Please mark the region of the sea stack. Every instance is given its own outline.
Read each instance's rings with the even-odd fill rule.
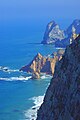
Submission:
[[[47,25],[43,39],[44,40],[40,43],[45,44],[56,44],[54,43],[58,40],[61,40],[65,38],[64,31],[60,29],[59,25],[54,21],[50,21],[52,22],[48,23],[48,25]]]
[[[65,30],[60,29],[60,26],[54,21],[52,21],[49,23],[48,24],[45,31],[43,39],[44,40],[40,43],[45,44],[54,44],[56,48],[57,47],[61,47],[66,48],[66,46],[72,43],[73,40],[74,42],[74,38],[76,38],[80,33],[80,20],[79,19],[75,19],[69,27]],[[75,35],[74,33],[75,30]]]
[[[64,55],[60,61],[56,64],[54,75],[48,88],[45,96],[44,101],[39,110],[37,116],[37,120],[80,120],[80,35],[79,35],[72,44],[67,47],[65,51]]]
[[[64,52],[60,53],[58,50],[58,52],[55,56],[54,53],[50,56],[52,57],[48,56],[45,57],[43,56],[39,53],[35,56],[33,60],[27,65],[21,68],[20,71],[27,72],[28,73],[32,73],[32,79],[39,79],[40,78],[40,74],[43,73],[50,74],[48,75],[53,75],[54,73],[55,65],[57,61],[61,59]]]

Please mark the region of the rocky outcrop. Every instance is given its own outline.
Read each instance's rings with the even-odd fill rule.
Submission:
[[[54,57],[56,58],[47,58],[45,63],[41,70],[42,73],[50,74],[54,74],[55,65],[58,60],[58,56]]]
[[[57,24],[53,21],[50,22],[50,24],[49,22],[46,28],[46,29],[43,40],[41,43],[44,44],[54,44],[57,40],[61,40],[65,38],[64,31],[61,30],[58,24]]]
[[[54,75],[48,88],[45,96],[44,101],[40,108],[38,112],[37,120],[80,120],[80,34],[75,41],[70,45],[66,48],[65,52],[62,59],[56,64],[55,71]]]
[[[56,52],[54,52],[51,54],[54,58],[58,57],[58,61],[61,60],[63,55],[65,51],[65,49],[60,49]]]
[[[21,71],[29,72],[32,73],[36,72],[40,73],[40,71],[45,63],[46,62],[46,58],[44,57],[43,57],[39,52],[30,63],[30,64],[27,65],[22,67],[20,70]]]
[[[77,20],[74,20],[70,26],[69,26],[65,32],[68,36],[70,36],[75,32],[77,34],[79,34],[80,32],[80,20],[76,19]]]
[[[55,65],[57,61],[61,59],[64,52],[60,53],[62,52],[59,52],[64,50],[59,50],[56,54],[54,53],[50,56],[52,57],[45,57],[43,56],[39,53],[35,56],[31,63],[27,65],[22,67],[20,70],[21,71],[27,72],[30,73],[28,72],[32,73],[32,78],[35,79],[33,78],[38,79],[40,78],[40,73],[52,74],[50,75],[54,74]]]
[[[44,33],[43,41],[40,43],[45,44],[54,44],[56,48],[57,47],[65,47],[74,41],[74,40],[80,32],[80,20],[74,20],[72,24],[66,29],[68,30],[62,30],[58,27],[60,26],[58,25],[53,21],[48,24],[46,28],[45,35]]]

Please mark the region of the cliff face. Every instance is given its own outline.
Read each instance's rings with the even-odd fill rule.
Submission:
[[[51,81],[50,86],[49,86],[45,96],[44,101],[40,108],[38,112],[38,115],[37,120],[80,120],[80,34],[77,39],[74,42],[74,43],[67,47],[64,55],[62,59],[58,62],[56,66],[54,75]]]
[[[70,38],[71,40],[73,35],[76,39],[76,35],[80,33],[80,20],[74,20],[72,24],[65,30],[61,30],[58,24],[57,24],[53,21],[48,24],[46,28],[45,35],[44,33],[43,41],[40,43],[45,44],[53,44],[57,47],[65,47],[70,44]]]

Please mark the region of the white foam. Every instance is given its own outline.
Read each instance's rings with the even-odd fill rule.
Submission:
[[[32,100],[34,104],[34,106],[29,109],[30,110],[24,111],[25,115],[25,119],[31,120],[33,120],[31,119],[36,120],[37,116],[37,111],[40,107],[43,102],[44,96],[37,96],[39,97],[35,97],[28,99],[31,100]]]
[[[12,69],[14,70],[10,69],[9,68],[8,72],[19,72],[19,70],[17,69]]]
[[[19,70],[17,69],[11,69],[8,67],[0,66],[0,70],[4,72],[19,72]]]
[[[55,48],[58,49],[63,49],[65,48],[57,47]]]
[[[47,74],[43,75],[42,74],[41,79],[51,78],[53,76],[49,75],[45,75]]]
[[[4,78],[0,78],[0,80],[11,81],[15,81],[19,80],[22,81],[20,80],[25,81],[31,79],[31,76],[27,77],[19,76],[20,77],[16,77]]]

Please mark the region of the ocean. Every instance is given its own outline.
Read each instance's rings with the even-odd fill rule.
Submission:
[[[49,85],[52,76],[46,76],[44,73],[41,78],[42,79],[36,80],[32,80],[31,78],[31,74],[24,73],[19,71],[19,70],[23,65],[27,65],[33,59],[35,55],[39,52],[43,55],[45,55],[45,56],[52,53],[57,50],[53,45],[44,45],[40,44],[42,37],[43,34],[39,32],[35,32],[35,35],[34,32],[30,33],[27,31],[24,36],[24,31],[20,33],[18,31],[14,31],[14,32],[9,30],[9,31],[4,32],[4,29],[3,32],[0,32],[0,116],[0,120],[35,120],[36,118],[37,109],[38,109],[43,100],[46,90]],[[1,68],[4,67],[4,69],[8,69],[8,71],[2,70]]]

